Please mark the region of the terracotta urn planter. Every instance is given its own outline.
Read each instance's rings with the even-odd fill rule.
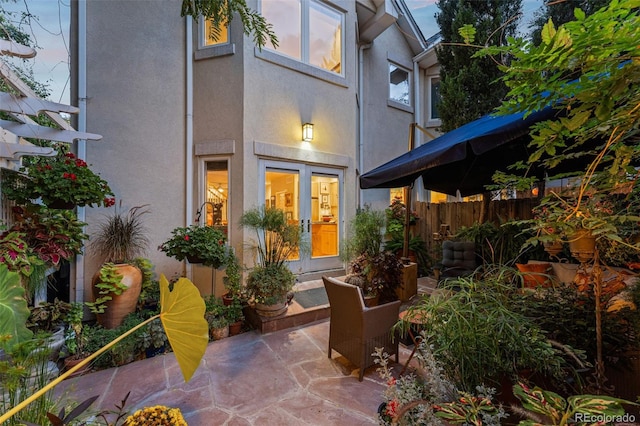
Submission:
[[[140,295],[143,276],[139,268],[130,264],[116,264],[115,267],[118,275],[123,276],[121,283],[128,288],[119,295],[111,294],[112,300],[107,301],[105,312],[101,314],[97,314],[97,320],[102,326],[108,329],[112,329],[120,326],[127,315],[135,311],[139,295]],[[100,270],[93,277],[92,282],[94,298],[98,298],[98,290],[96,286],[100,281]]]

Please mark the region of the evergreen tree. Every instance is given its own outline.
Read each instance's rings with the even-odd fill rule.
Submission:
[[[440,84],[441,102],[438,106],[442,122],[441,131],[447,132],[487,114],[500,104],[507,91],[505,84],[498,80],[502,75],[495,60],[486,56],[480,60],[470,58],[477,50],[465,44],[458,30],[465,25],[471,25],[476,29],[474,45],[505,45],[507,37],[516,36],[517,24],[522,0],[439,0],[437,5],[441,11],[435,15],[441,32],[442,42],[436,49],[437,56],[440,66]]]
[[[546,2],[539,10],[534,13],[534,18],[529,26],[530,32],[530,37],[533,43],[537,46],[541,44],[541,35],[543,26],[551,19],[556,26],[575,20],[574,9],[579,8],[588,16],[592,14],[599,9],[608,5],[611,0],[564,0],[562,1]]]

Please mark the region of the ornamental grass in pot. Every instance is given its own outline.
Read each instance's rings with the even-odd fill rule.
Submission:
[[[149,243],[147,235],[147,230],[141,217],[149,212],[146,205],[133,207],[124,214],[117,210],[100,224],[99,230],[93,237],[91,247],[95,254],[102,259],[103,263],[99,270],[94,274],[92,281],[94,297],[94,302],[89,303],[90,308],[97,316],[99,323],[107,328],[114,328],[119,326],[127,315],[135,311],[145,275],[141,270],[135,260],[145,253]]]
[[[306,247],[301,240],[300,228],[295,224],[289,224],[284,211],[276,208],[261,206],[245,211],[240,220],[240,226],[253,231],[255,237],[251,242],[249,247],[256,253],[255,265],[248,274],[246,290],[249,297],[253,299],[257,313],[262,316],[278,316],[287,311],[287,294],[292,291],[296,278],[289,268],[287,261],[293,258],[297,258]]]
[[[392,252],[382,250],[383,238],[383,230],[385,223],[385,213],[373,210],[367,205],[364,209],[359,209],[350,224],[350,233],[343,243],[343,257],[348,263],[348,272],[345,282],[360,287],[365,300],[371,298],[382,304],[399,299],[395,290],[402,286],[403,265],[399,258]],[[376,304],[376,302],[365,301],[369,304]]]

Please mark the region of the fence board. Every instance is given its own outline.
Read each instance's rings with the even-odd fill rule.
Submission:
[[[427,249],[432,256],[439,257],[440,245],[434,237],[440,230],[440,226],[444,224],[449,225],[450,233],[454,234],[464,226],[471,226],[480,221],[483,208],[483,201],[468,202],[440,203],[415,202],[414,209],[420,219],[413,230],[426,242]],[[523,198],[504,200],[492,201],[487,204],[483,222],[492,222],[498,225],[508,220],[513,219],[523,220],[532,218],[532,208],[539,203],[537,198]]]

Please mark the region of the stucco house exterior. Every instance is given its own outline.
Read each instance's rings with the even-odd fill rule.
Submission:
[[[89,0],[72,2],[72,103],[81,107],[75,128],[103,135],[102,141],[86,145],[86,159],[111,185],[123,209],[146,204],[151,213],[144,215],[152,244],[147,255],[155,266],[155,272],[171,277],[181,273],[191,277],[203,294],[222,294],[221,272],[176,261],[156,249],[175,227],[197,223],[220,226],[246,265],[252,265],[251,251],[243,249],[250,236],[236,224],[245,209],[266,204],[284,209],[291,221],[298,222],[311,245],[310,254],[290,263],[300,280],[344,272],[339,245],[358,206],[366,204],[381,210],[389,204],[390,190],[359,190],[357,176],[407,151],[410,124],[415,122],[430,132],[417,131],[416,145],[428,141],[439,123],[429,100],[438,83],[436,53],[417,27],[403,0],[326,1],[322,0],[249,0],[247,5],[261,12],[274,27],[280,43],[276,50],[270,44],[259,50],[244,33],[239,19],[234,20],[217,41],[211,38],[206,20],[180,17],[180,0]],[[88,299],[91,276],[100,266],[90,250],[76,262],[72,299]],[[109,211],[105,209],[84,209],[80,213],[89,225],[89,234]],[[313,124],[313,139],[303,140],[302,125]]]

